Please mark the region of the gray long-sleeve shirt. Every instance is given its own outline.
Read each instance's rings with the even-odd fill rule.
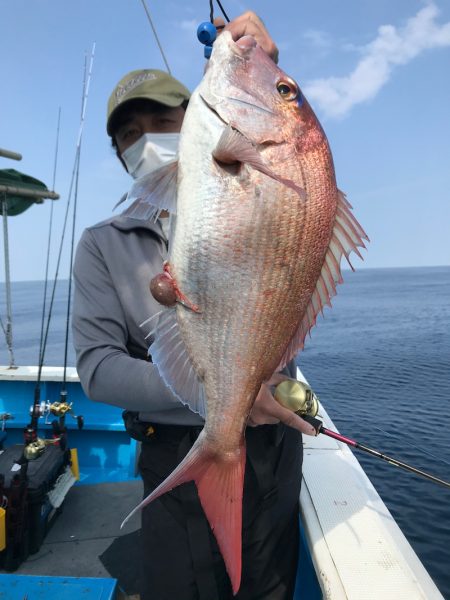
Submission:
[[[139,325],[162,309],[150,294],[149,283],[154,276],[162,271],[163,262],[166,258],[166,246],[159,223],[150,223],[120,215],[104,221],[85,230],[78,245],[74,267],[75,290],[72,320],[73,336],[77,357],[77,368],[83,389],[89,398],[138,412],[141,420],[164,423],[190,425],[201,425],[203,421],[201,417],[182,404],[166,386],[154,365],[146,360],[149,342],[145,337],[149,329]]]

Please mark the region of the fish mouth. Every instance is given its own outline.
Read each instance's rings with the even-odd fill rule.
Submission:
[[[244,57],[249,54],[250,54],[253,49],[258,45],[254,37],[249,35],[245,35],[236,41],[232,40],[230,35],[230,47],[233,52],[234,53],[239,56]]]

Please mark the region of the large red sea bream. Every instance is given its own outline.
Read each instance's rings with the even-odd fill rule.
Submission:
[[[366,235],[353,216],[344,195],[337,189],[331,151],[321,126],[297,84],[277,66],[248,35],[235,43],[226,31],[217,39],[206,73],[191,98],[181,132],[178,167],[174,164],[137,182],[133,193],[137,199],[129,211],[147,217],[165,208],[173,211],[172,184],[177,188],[176,223],[165,273],[152,282],[155,297],[172,308],[165,308],[154,329],[151,355],[167,385],[195,411],[205,414],[205,427],[189,453],[172,474],[139,505],[138,509],[185,481],[195,480],[200,500],[223,556],[234,593],[239,589],[241,574],[241,530],[246,422],[261,385],[298,353],[317,316],[336,291],[336,283],[341,282],[340,259],[363,246]]]

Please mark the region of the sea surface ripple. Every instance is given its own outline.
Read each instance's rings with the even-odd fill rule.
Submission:
[[[338,287],[338,294],[333,300],[333,308],[325,310],[298,358],[298,364],[341,433],[450,482],[450,267],[428,268],[370,269],[344,273],[344,284]],[[356,450],[356,456],[374,485],[445,598],[450,599],[450,490],[428,481]]]

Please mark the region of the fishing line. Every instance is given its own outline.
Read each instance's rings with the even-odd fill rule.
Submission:
[[[154,25],[147,6],[145,0],[141,0],[141,2],[143,6],[152,29],[154,35],[161,54],[164,62],[166,66],[167,70],[170,75],[172,74],[167,60],[161,44]]]
[[[70,324],[71,295],[72,287],[73,256],[74,252],[74,244],[76,219],[77,213],[78,193],[79,175],[80,157],[81,153],[79,152],[76,166],[75,185],[74,202],[73,209],[72,228],[71,247],[69,265],[69,276],[68,297],[67,301],[66,324],[64,357],[63,379],[62,382],[61,395],[66,395],[66,378],[68,354],[69,328]]]
[[[217,3],[223,15],[228,23],[230,22],[230,19],[224,9],[220,1],[221,0],[216,0]],[[209,0],[210,8],[210,22],[213,23],[214,21],[214,13],[213,0]]]
[[[46,264],[44,284],[43,305],[42,309],[41,328],[40,334],[39,357],[38,364],[40,364],[43,359],[43,350],[44,328],[46,309],[47,297],[48,279],[50,255],[51,241],[52,236],[53,216],[54,206],[52,201],[50,210],[49,227],[47,250]],[[59,106],[57,125],[55,150],[53,170],[52,189],[55,190],[57,163],[59,146],[60,127],[61,109]]]

